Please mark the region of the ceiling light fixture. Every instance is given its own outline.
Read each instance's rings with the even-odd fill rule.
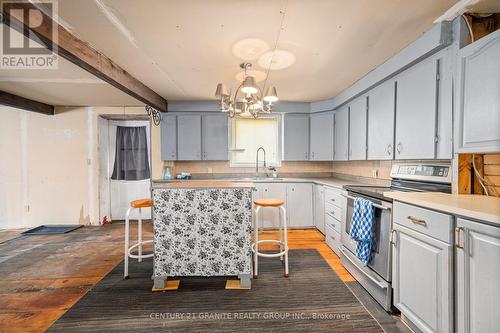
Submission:
[[[252,63],[243,63],[239,65],[244,71],[244,80],[236,90],[233,97],[231,93],[223,83],[218,83],[216,90],[215,95],[220,101],[220,108],[222,112],[226,112],[231,119],[237,115],[258,117],[260,113],[271,113],[272,111],[273,104],[279,100],[275,87],[270,87],[266,90],[266,94],[262,97],[262,91],[256,83],[254,77],[247,74],[247,71],[252,67]]]
[[[276,52],[280,36],[284,26],[284,20],[286,13],[286,4],[284,9],[280,10],[281,18],[280,27],[277,34],[273,50],[269,60],[264,86],[262,91],[257,84],[254,76],[247,74],[252,67],[251,63],[245,62],[239,65],[244,71],[243,81],[236,90],[233,96],[230,90],[222,83],[218,83],[215,94],[215,96],[219,99],[221,111],[227,113],[231,119],[238,115],[245,116],[252,116],[256,119],[261,113],[272,113],[273,103],[279,102],[276,87],[272,86],[267,87],[267,83],[271,66],[273,63],[273,58]],[[263,90],[265,93],[263,96]]]

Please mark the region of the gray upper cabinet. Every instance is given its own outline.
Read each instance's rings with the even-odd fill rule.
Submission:
[[[335,135],[335,141],[334,160],[339,161],[344,161],[348,160],[349,136],[349,107],[345,107],[335,113],[335,125],[334,129]]]
[[[456,288],[457,324],[456,332],[460,333],[487,332],[497,332],[500,325],[500,304],[499,300],[500,296],[500,255],[500,227],[492,226],[459,218],[457,222],[456,257],[456,278],[457,284]]]
[[[432,58],[423,61],[417,64],[398,75],[396,79],[397,83],[396,112],[396,132],[395,130],[396,159],[431,159],[435,158],[436,146],[436,129],[438,85],[437,86],[438,64],[438,60]]]
[[[334,115],[331,111],[327,113],[311,114],[310,119],[310,160],[315,161],[333,161],[334,145]]]
[[[177,115],[177,153],[178,160],[202,160],[201,131],[201,125],[202,123],[200,115]]]
[[[497,31],[461,49],[458,54],[457,103],[457,128],[456,128],[458,152],[469,152],[473,153],[484,152],[500,152],[500,30]]]
[[[284,139],[283,160],[288,161],[305,161],[309,159],[309,114],[286,114],[284,117],[283,131]]]
[[[393,80],[389,80],[373,89],[369,92],[368,125],[368,142],[367,159],[372,160],[389,160],[393,159],[394,153],[394,137],[395,115],[395,85]]]
[[[228,160],[228,119],[226,114],[220,114],[216,115],[202,115],[202,160]]]
[[[367,99],[365,95],[353,101],[350,105],[349,118],[349,160],[366,160],[367,142]]]
[[[174,115],[162,114],[161,121],[161,126],[160,130],[161,138],[161,160],[177,160],[177,117]]]

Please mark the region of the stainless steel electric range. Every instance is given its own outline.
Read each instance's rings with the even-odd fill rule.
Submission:
[[[390,191],[446,192],[451,194],[451,168],[449,164],[419,163],[399,163],[392,166],[391,173],[391,185],[386,187],[374,186],[345,186],[347,193],[347,206],[345,222],[342,226],[341,238],[342,242],[341,253],[341,261],[346,268],[353,276],[374,298],[386,311],[392,311],[392,288],[391,284],[392,256],[390,242],[392,230],[392,199],[385,197],[382,193]],[[353,210],[353,205],[355,197],[363,197],[373,202],[375,209],[375,216],[376,222],[374,239],[372,245],[372,259],[366,267],[356,256],[356,241],[352,240],[349,235]]]

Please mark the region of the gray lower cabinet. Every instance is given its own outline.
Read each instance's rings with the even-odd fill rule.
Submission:
[[[450,236],[454,217],[421,208],[395,202],[393,208],[393,248],[392,281],[394,296],[394,304],[401,312],[403,319],[419,331],[436,333],[453,332],[453,249]]]
[[[310,160],[315,161],[332,161],[334,152],[334,115],[332,111],[327,113],[311,114],[310,119]]]
[[[177,115],[177,160],[202,160],[201,129],[202,124],[201,115]]]
[[[283,133],[283,160],[288,161],[305,161],[309,160],[309,114],[284,114]]]
[[[367,100],[366,96],[362,96],[350,103],[349,110],[349,160],[366,160],[367,148]]]
[[[228,160],[228,120],[227,115],[223,114],[217,115],[202,115],[202,160]]]
[[[313,202],[314,206],[313,211],[314,226],[321,232],[325,235],[325,204],[324,200],[325,196],[325,189],[323,185],[313,184]]]
[[[160,136],[161,134],[161,160],[177,160],[177,116],[173,115],[168,115],[162,114],[161,121]]]
[[[348,160],[349,138],[349,107],[345,107],[335,112],[335,124],[334,129],[335,137],[334,141],[335,145],[334,154],[334,161],[344,161]]]
[[[458,152],[470,153],[489,152],[500,152],[500,30],[497,31],[459,50],[458,55],[458,76],[457,99],[456,103],[457,107],[456,128]]]
[[[292,228],[303,227],[314,227],[313,218],[313,198],[312,183],[288,183],[286,186],[287,200],[287,208],[288,226]]]
[[[394,137],[395,115],[395,85],[393,80],[389,80],[373,89],[368,93],[369,97],[367,141],[368,142],[367,159],[372,160],[390,160],[394,158]]]
[[[284,200],[286,202],[285,206],[287,210],[287,227],[292,228],[314,227],[313,216],[313,196],[312,183],[278,183],[256,183],[257,194],[256,195],[257,198],[276,198]],[[279,224],[280,212],[278,208],[274,207],[262,207],[260,211],[258,218],[264,228],[278,228]]]
[[[435,158],[436,145],[436,128],[437,108],[438,86],[437,82],[438,68],[438,60],[434,58],[423,61],[417,64],[403,72],[396,77],[397,86],[396,101],[396,129],[395,131],[396,159],[431,159]]]
[[[456,317],[457,333],[489,333],[498,332],[500,324],[500,227],[491,226],[459,218],[457,222],[456,243]]]

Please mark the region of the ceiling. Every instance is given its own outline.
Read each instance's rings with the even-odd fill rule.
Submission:
[[[212,100],[217,82],[223,82],[234,89],[237,85],[236,75],[242,75],[239,65],[243,60],[253,62],[253,70],[259,71],[258,76],[264,77],[270,57],[265,51],[273,51],[279,31],[278,52],[273,59],[273,66],[285,68],[269,71],[268,83],[275,85],[282,100],[295,101],[313,101],[333,97],[430,29],[434,20],[455,4],[457,0],[354,0],[350,1],[340,0],[231,0],[151,0],[147,1],[127,0],[59,0],[59,21],[75,34],[108,56],[127,71],[168,100]],[[28,93],[31,98],[58,105],[138,105],[142,104],[63,60],[58,70],[18,71],[14,73],[0,72],[0,89]],[[499,5],[497,0],[484,0],[479,4],[482,11],[489,11],[492,5]],[[44,84],[39,84],[36,79],[45,79]]]

